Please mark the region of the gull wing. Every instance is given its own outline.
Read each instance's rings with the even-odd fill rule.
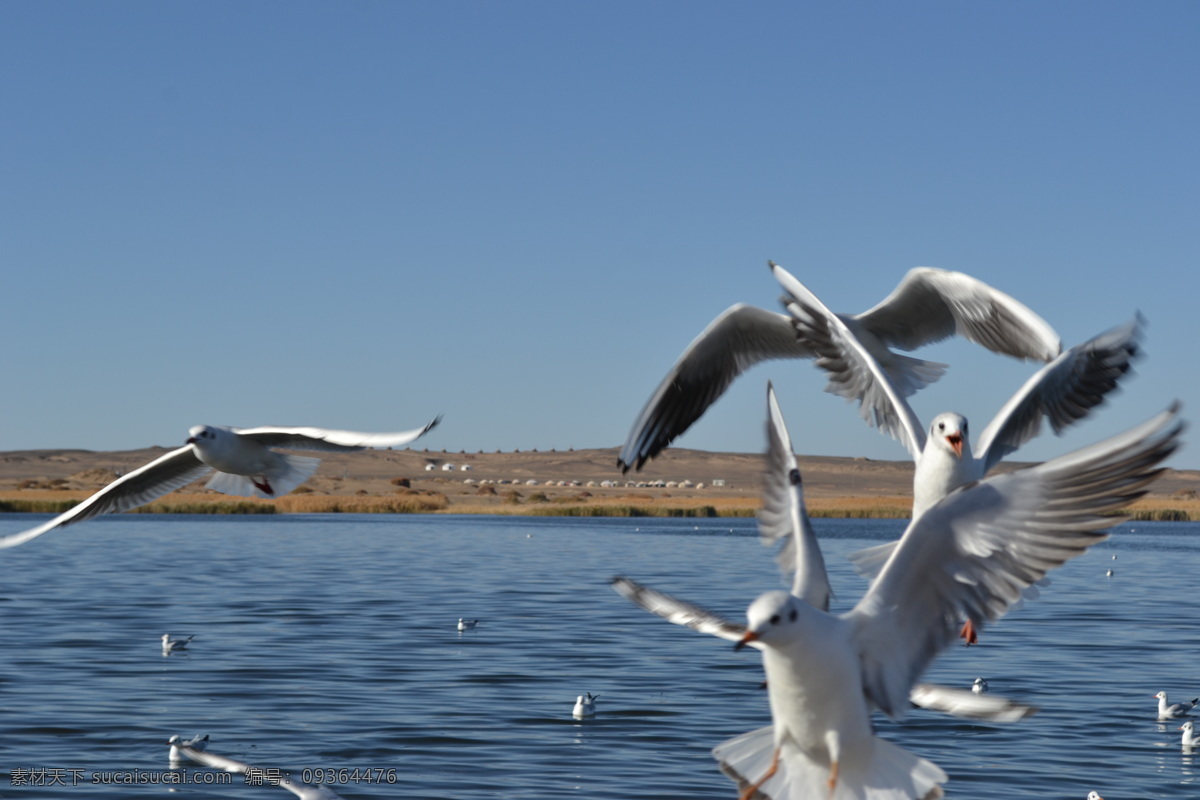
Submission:
[[[910,693],[910,700],[915,706],[948,714],[962,718],[1002,722],[1011,722],[1020,720],[1037,712],[1038,707],[1020,703],[994,694],[976,694],[969,690],[956,689],[932,684],[921,683],[914,686]]]
[[[1031,468],[969,484],[952,492],[910,524],[891,557],[858,605],[843,617],[853,624],[862,662],[864,689],[876,706],[894,718],[904,714],[910,690],[934,657],[957,638],[962,619],[971,619],[978,629],[1002,616],[1022,596],[1022,592],[1050,571],[1108,536],[1101,531],[1119,521],[1108,515],[1140,496],[1162,470],[1158,465],[1177,448],[1183,426],[1176,404],[1144,424],[1094,445]]]
[[[980,436],[975,455],[983,464],[983,475],[1003,458],[1040,433],[1043,419],[1047,419],[1056,434],[1088,415],[1092,409],[1102,404],[1130,369],[1132,361],[1138,356],[1143,322],[1140,315],[1123,325],[1109,330],[1064,352],[1032,376],[997,414]]]
[[[758,515],[760,539],[768,547],[783,539],[777,559],[783,571],[794,574],[792,594],[823,611],[828,611],[832,594],[823,557],[804,505],[801,475],[787,430],[772,385],[768,382],[767,465],[762,507]]]
[[[616,592],[645,609],[673,623],[738,643],[747,632],[747,626],[731,622],[713,613],[620,576],[612,578],[611,584]],[[746,644],[762,648],[759,643],[752,641]]]
[[[808,346],[798,340],[788,316],[743,304],[735,304],[720,314],[687,347],[641,410],[618,456],[618,464],[624,473],[631,469],[640,470],[646,461],[656,456],[704,414],[738,376],[751,367],[765,360],[789,358],[811,358],[814,354]]]
[[[168,453],[118,479],[67,511],[36,527],[0,538],[0,549],[16,546],[54,529],[84,521],[100,515],[130,510],[186,485],[210,472],[211,468],[201,462],[196,455],[193,446],[189,444]]]
[[[908,350],[958,335],[998,353],[1019,358],[1049,362],[1061,352],[1061,342],[1053,328],[1030,309],[1010,296],[964,273],[920,266],[909,271],[891,294],[875,307],[854,317],[855,321],[889,345]]]
[[[272,771],[262,770],[263,783],[286,789],[304,800],[345,800],[342,797],[324,785],[315,786],[290,779],[283,771]],[[234,759],[183,745],[176,745],[178,750],[189,759],[204,766],[228,772],[246,775],[257,768]]]
[[[876,356],[842,318],[832,312],[807,288],[781,267],[772,264],[775,277],[791,297],[783,298],[798,333],[817,353],[816,365],[829,373],[830,381],[825,391],[858,401],[861,415],[867,423],[901,442],[909,451],[914,461],[919,459],[925,444],[925,431],[904,397],[926,384],[910,381],[906,391],[899,390]]]
[[[422,427],[408,431],[389,433],[373,433],[333,430],[310,427],[262,427],[233,430],[239,435],[253,440],[265,446],[304,450],[350,452],[370,448],[394,447],[407,444],[419,438],[436,427],[442,419],[440,415]]]

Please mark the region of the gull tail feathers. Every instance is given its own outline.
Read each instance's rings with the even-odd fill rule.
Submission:
[[[884,365],[884,370],[892,380],[894,385],[903,397],[908,397],[940,379],[949,367],[945,363],[930,361],[896,353],[891,353],[891,363]]]
[[[940,785],[949,778],[939,767],[885,740],[874,737],[867,762],[844,762],[840,765],[837,783],[833,794],[829,792],[830,766],[819,762],[790,743],[785,741],[774,775],[762,783],[750,797],[756,800],[798,800],[810,798],[827,798],[831,800],[935,800],[944,796]],[[744,793],[770,770],[775,748],[774,727],[768,726],[730,739],[714,748],[713,754],[723,772],[737,783]]]
[[[217,472],[206,484],[207,488],[226,494],[241,496],[253,496],[268,499],[284,496],[306,481],[316,470],[320,463],[320,459],[288,453],[275,452],[277,458],[269,471],[263,476],[244,476],[221,472]]]

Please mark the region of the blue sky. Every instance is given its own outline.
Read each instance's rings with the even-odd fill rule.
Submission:
[[[3,121],[0,126],[0,226],[6,390],[0,398],[0,450],[74,447],[101,450],[180,444],[191,424],[303,424],[363,430],[408,429],[442,412],[446,420],[424,443],[453,451],[609,447],[620,443],[645,399],[689,340],[734,301],[779,308],[766,259],[779,261],[839,312],[870,308],[914,265],[964,270],[1017,297],[1054,324],[1068,346],[1142,312],[1148,320],[1145,355],[1123,394],[1061,441],[1047,434],[1019,455],[1044,460],[1135,424],[1179,397],[1190,414],[1200,407],[1195,339],[1200,245],[1200,59],[1197,3],[355,2],[15,2],[0,4]],[[710,450],[761,450],[766,379],[774,380],[800,452],[904,460],[905,450],[866,427],[808,362],[773,362],[751,370],[678,444]],[[955,341],[918,351],[952,369],[912,403],[922,418],[957,409],[979,429],[1034,369]],[[1200,468],[1200,448],[1171,463]]]

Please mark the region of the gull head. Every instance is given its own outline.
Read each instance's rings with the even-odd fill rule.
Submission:
[[[189,429],[189,437],[185,443],[202,446],[213,443],[217,438],[218,434],[218,430],[212,426],[203,425],[201,426],[195,426]]]
[[[1178,729],[1190,733],[1193,731],[1194,726],[1192,721],[1187,721],[1182,726]]]
[[[970,451],[968,436],[968,420],[958,413],[946,412],[935,417],[930,427],[929,442],[936,442],[938,446],[942,446],[953,452],[956,457],[961,460],[965,452],[969,457]]]
[[[739,649],[756,640],[768,645],[786,642],[794,638],[802,619],[800,607],[803,601],[787,592],[779,589],[765,593],[756,599],[747,609],[748,631],[734,648]]]
[[[1090,791],[1086,799],[1087,800],[1104,800],[1096,791]]]
[[[1165,701],[1167,698],[1167,693],[1164,691],[1160,691],[1153,696],[1153,697],[1160,700]]]

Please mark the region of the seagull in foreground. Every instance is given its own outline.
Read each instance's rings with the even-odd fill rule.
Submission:
[[[180,736],[176,735],[172,735],[168,741],[170,746],[169,753],[169,761],[171,766],[174,767],[181,763],[184,757],[179,748],[182,747],[188,747],[198,751],[202,751],[206,749],[209,739],[208,735],[197,735],[188,740],[182,740]]]
[[[1087,800],[1104,800],[1096,791],[1090,791],[1086,799]]]
[[[1160,691],[1152,697],[1158,699],[1158,721],[1166,721],[1189,716],[1194,708],[1200,703],[1200,698],[1194,698],[1189,702],[1172,704],[1168,704],[1168,694],[1164,691]]]
[[[589,691],[586,696],[582,695],[578,696],[572,712],[573,717],[577,718],[581,718],[589,716],[594,716],[596,712],[595,701],[599,695],[592,695]]]
[[[975,694],[983,694],[989,692],[988,682],[981,677],[977,677],[973,683],[971,691]]]
[[[342,452],[351,452],[373,447],[393,447],[411,442],[433,429],[440,421],[440,416],[421,428],[398,433],[367,433],[304,427],[264,427],[244,429],[204,425],[190,428],[186,444],[123,476],[64,513],[36,527],[0,538],[0,549],[19,545],[51,530],[84,521],[100,515],[131,510],[190,483],[216,469],[206,487],[226,494],[272,498],[287,494],[309,478],[319,465],[319,459],[279,452],[271,448]]]
[[[1184,747],[1192,747],[1200,744],[1200,736],[1194,735],[1194,723],[1190,720],[1185,722],[1179,729],[1183,732],[1181,742]]]
[[[345,800],[341,796],[325,785],[314,786],[289,778],[284,770],[257,768],[233,759],[207,752],[202,748],[196,748],[184,743],[174,743],[171,748],[196,763],[215,769],[246,775],[249,783],[252,776],[264,784],[274,785],[286,789],[304,800]]]
[[[1027,360],[1050,361],[1061,353],[1061,339],[1043,319],[1011,297],[963,273],[925,267],[910,270],[891,294],[873,308],[860,314],[836,316],[888,375],[890,380],[906,397],[940,378],[947,365],[901,355],[890,348],[911,350],[958,334],[995,352]],[[720,314],[691,342],[649,398],[634,423],[617,459],[622,471],[639,470],[692,425],[744,371],[761,362],[773,359],[817,358],[819,354],[810,343],[797,339],[790,314],[782,314],[738,303]]]
[[[462,631],[473,629],[479,624],[480,620],[468,620],[460,617],[457,624],[457,630]]]
[[[162,648],[164,655],[168,654],[173,651],[186,649],[188,645],[196,636],[192,635],[178,638],[171,638],[169,634],[163,634],[161,638]]]
[[[1030,378],[999,411],[980,436],[973,453],[966,417],[949,411],[936,416],[926,432],[904,397],[912,392],[903,390],[853,329],[783,268],[773,265],[775,276],[789,295],[783,299],[799,335],[818,352],[817,365],[831,374],[827,391],[858,401],[863,419],[904,444],[915,462],[912,515],[914,519],[957,487],[980,480],[1005,457],[1039,434],[1046,419],[1057,434],[1088,415],[1118,384],[1139,352],[1141,316],[1059,354]],[[857,552],[850,557],[857,570],[870,580],[887,560],[895,541]],[[968,645],[978,641],[974,621],[967,619],[960,634]],[[1037,597],[1037,587],[1031,587],[1026,596]]]
[[[797,592],[769,591],[755,600],[747,611],[748,625],[737,624],[624,578],[614,578],[613,587],[625,597],[670,621],[762,650],[773,724],[718,745],[713,751],[723,770],[738,782],[744,800],[759,792],[774,800],[823,796],[830,800],[856,800],[868,795],[874,800],[912,800],[941,797],[946,775],[939,767],[875,736],[870,720],[873,707],[897,720],[906,713],[916,682],[935,656],[956,638],[958,620],[967,616],[982,626],[1003,616],[1030,584],[1108,536],[1101,531],[1115,523],[1110,514],[1143,494],[1160,472],[1159,464],[1177,448],[1183,425],[1175,405],[1143,424],[1102,442],[1042,464],[958,488],[910,524],[880,574],[854,609],[833,616],[806,602]],[[799,471],[791,478],[799,493]]]

